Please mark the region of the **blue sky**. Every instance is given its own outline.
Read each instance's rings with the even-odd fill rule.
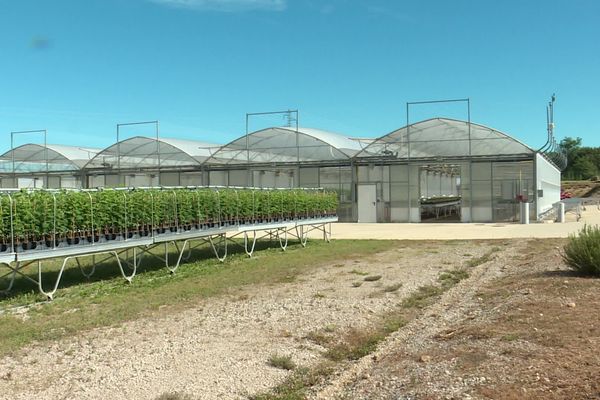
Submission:
[[[224,143],[245,133],[245,112],[298,108],[302,125],[363,137],[377,137],[406,124],[405,103],[411,101],[470,97],[472,121],[500,129],[537,148],[545,142],[545,106],[554,91],[557,97],[555,115],[557,138],[582,136],[584,145],[600,147],[600,1],[510,1],[442,0],[437,1],[325,0],[0,0],[0,151],[8,150],[11,130],[48,129],[48,143],[103,147],[115,141],[117,123],[159,119],[162,135]],[[460,104],[411,107],[411,122],[439,115],[467,119],[466,107]],[[283,124],[282,118],[255,118],[250,122],[253,129]],[[124,130],[123,136],[152,133],[151,127]],[[40,136],[18,136],[16,143],[41,142]]]

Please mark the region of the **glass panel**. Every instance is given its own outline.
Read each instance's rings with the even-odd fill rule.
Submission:
[[[248,175],[249,175],[247,170],[230,170],[229,173],[228,186],[242,186],[240,187],[248,186]]]
[[[299,168],[299,187],[319,187],[319,168]]]

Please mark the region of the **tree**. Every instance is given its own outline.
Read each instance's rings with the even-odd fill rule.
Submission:
[[[597,175],[597,168],[592,161],[588,158],[584,156],[579,156],[572,165],[570,171],[575,179],[582,179],[586,180],[591,178]]]

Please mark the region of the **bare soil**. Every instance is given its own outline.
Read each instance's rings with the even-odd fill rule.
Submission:
[[[565,181],[561,182],[561,187],[563,190],[572,194],[572,197],[600,197],[600,182],[594,181],[582,180],[584,181]]]
[[[513,242],[497,259],[478,268],[469,279],[462,282],[416,320],[397,333],[371,357],[362,360],[340,378],[330,382],[317,393],[316,398],[377,399],[599,399],[600,346],[600,280],[579,277],[566,270],[559,255],[561,240],[530,240],[524,243]]]
[[[324,347],[317,341],[319,331],[341,336],[350,330],[367,329],[380,317],[401,307],[402,301],[420,287],[437,283],[440,272],[465,267],[470,275],[380,344],[375,352],[356,361],[338,363],[333,374],[306,394],[309,399],[600,399],[600,351],[600,279],[578,278],[565,269],[559,254],[563,239],[432,242],[403,242],[374,257],[352,259],[332,265],[320,265],[314,272],[278,285],[248,286],[224,296],[207,300],[175,315],[165,308],[153,316],[110,328],[98,329],[54,342],[34,344],[0,360],[0,399],[155,399],[166,393],[179,393],[192,399],[241,399],[270,390],[294,372],[276,368],[268,362],[273,355],[290,356],[295,365],[311,368],[323,360]],[[491,260],[475,266],[469,266],[472,260],[491,253]],[[380,274],[380,280],[364,280]]]

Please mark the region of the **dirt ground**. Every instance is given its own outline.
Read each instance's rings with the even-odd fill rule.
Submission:
[[[600,354],[597,350],[600,344],[600,280],[578,277],[566,270],[561,261],[559,251],[562,241],[557,240],[532,240],[519,244],[513,242],[493,261],[482,266],[469,278],[450,291],[437,303],[426,310],[422,316],[398,332],[371,357],[364,359],[339,378],[322,389],[315,398],[369,399],[600,399]]]
[[[600,182],[596,181],[589,181],[583,180],[581,181],[565,181],[561,182],[561,187],[565,192],[569,192],[573,197],[600,197]]]
[[[342,335],[350,329],[368,329],[380,315],[393,311],[420,286],[435,284],[442,271],[464,267],[470,276],[442,295],[434,304],[422,310],[417,317],[383,341],[373,353],[355,361],[337,363],[335,372],[305,395],[311,399],[600,399],[600,317],[600,280],[577,277],[566,270],[558,254],[565,239],[514,239],[497,241],[403,242],[374,257],[349,259],[334,265],[323,265],[293,281],[272,286],[248,287],[225,296],[211,299],[174,316],[164,309],[159,315],[110,328],[98,329],[51,343],[34,344],[0,361],[0,399],[156,399],[160,394],[176,392],[194,399],[241,399],[264,392],[284,381],[292,373],[269,365],[268,360],[274,354],[290,356],[296,365],[310,368],[322,361],[325,348],[314,340],[316,331]],[[490,261],[469,267],[472,260],[491,253]],[[371,282],[364,277],[381,275],[380,279]]]

